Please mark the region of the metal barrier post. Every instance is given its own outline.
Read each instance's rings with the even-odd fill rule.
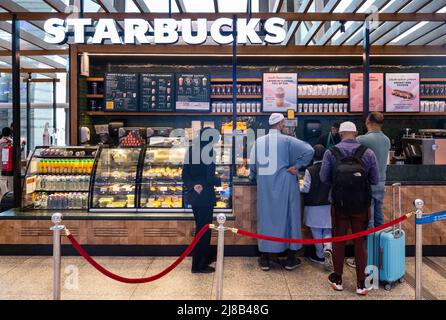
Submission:
[[[422,224],[416,224],[416,240],[415,244],[416,248],[415,263],[415,300],[422,300],[422,266],[423,262],[422,243],[423,240],[422,235],[422,228],[423,228]],[[422,218],[424,212],[422,211],[424,204],[423,200],[417,198],[414,202],[416,209],[416,219]]]
[[[60,224],[63,219],[62,213],[54,213],[51,218],[54,225],[49,229],[53,231],[53,300],[60,300],[61,296],[61,231],[65,229],[65,226]]]
[[[217,245],[217,251],[216,274],[217,278],[216,283],[216,300],[223,300],[223,286],[224,264],[224,241],[225,229],[224,224],[226,221],[226,215],[222,213],[217,215],[217,220],[218,224],[217,230],[218,234]]]

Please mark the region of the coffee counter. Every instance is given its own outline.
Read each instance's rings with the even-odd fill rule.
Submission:
[[[83,211],[73,211],[65,213],[64,223],[71,231],[81,244],[102,247],[114,246],[115,254],[126,254],[137,248],[143,248],[147,254],[153,254],[148,248],[156,248],[155,252],[162,255],[169,248],[176,248],[175,253],[191,242],[194,234],[194,222],[190,213],[149,214],[145,213],[122,214],[118,213],[108,213],[94,214]],[[446,181],[440,181],[445,175],[441,173],[446,166],[438,166],[434,169],[430,166],[389,166],[389,179],[394,179],[386,187],[384,210],[386,222],[391,219],[391,183],[395,181],[402,182],[402,206],[403,212],[413,211],[413,200],[417,198],[423,199],[425,203],[425,213],[434,212],[446,209]],[[20,253],[24,246],[28,246],[27,253],[33,245],[47,245],[46,251],[35,252],[42,254],[50,252],[50,245],[52,241],[52,234],[49,228],[52,224],[50,220],[52,211],[26,212],[12,210],[0,213],[0,252],[7,254]],[[234,180],[233,199],[233,213],[229,215],[227,225],[250,231],[256,231],[256,207],[257,199],[255,182],[247,180]],[[446,221],[424,226],[423,236],[425,245],[446,245]],[[225,242],[234,254],[242,254],[246,248],[250,248],[251,252],[255,251],[256,240],[236,235],[227,232]],[[402,224],[407,233],[407,245],[413,245],[415,240],[414,229],[414,218]],[[418,173],[430,173],[432,181],[414,182]],[[303,229],[304,238],[309,236],[308,230]],[[213,232],[212,242],[216,244],[216,233]],[[403,180],[398,179],[404,172],[408,173]],[[68,244],[67,240],[63,239],[63,244]]]

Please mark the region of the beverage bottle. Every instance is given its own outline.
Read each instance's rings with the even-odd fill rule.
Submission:
[[[46,123],[45,124],[43,135],[43,142],[44,146],[50,146],[50,139],[49,128],[49,124],[48,122]]]

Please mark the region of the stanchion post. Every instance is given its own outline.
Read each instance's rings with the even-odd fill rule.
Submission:
[[[61,213],[54,213],[51,218],[54,225],[49,229],[53,231],[53,300],[60,300],[61,296],[61,231],[65,229],[65,226],[61,224],[63,217]]]
[[[416,241],[415,245],[416,249],[415,260],[415,300],[422,300],[422,266],[423,262],[422,243],[423,240],[422,235],[422,224],[417,224],[416,222],[415,226],[416,230]],[[423,215],[423,211],[424,203],[422,199],[417,199],[413,202],[416,208],[416,219],[420,219]]]
[[[216,283],[216,300],[223,300],[223,286],[224,264],[224,243],[225,227],[224,225],[226,221],[226,215],[222,213],[217,215],[217,220],[218,224],[217,230],[218,234],[217,245],[217,251],[216,274],[217,278]]]

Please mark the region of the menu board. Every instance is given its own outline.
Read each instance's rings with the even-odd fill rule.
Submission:
[[[107,73],[105,76],[105,111],[138,111],[138,83],[139,77],[137,73]]]
[[[369,101],[369,111],[375,111],[384,112],[384,73],[371,73],[370,76],[369,88],[370,92]],[[363,73],[350,73],[350,112],[363,112],[363,94],[364,90],[363,83]]]
[[[175,88],[176,86],[176,110],[187,111],[210,111],[210,95],[209,74],[177,74]]]
[[[420,112],[420,77],[419,73],[388,73],[386,76],[386,112]]]
[[[140,94],[141,96],[140,111],[147,112],[165,112],[174,111],[174,106],[173,97],[174,93],[173,86],[175,81],[173,74],[140,73]]]
[[[286,112],[290,109],[297,111],[297,73],[263,73],[263,112]]]

